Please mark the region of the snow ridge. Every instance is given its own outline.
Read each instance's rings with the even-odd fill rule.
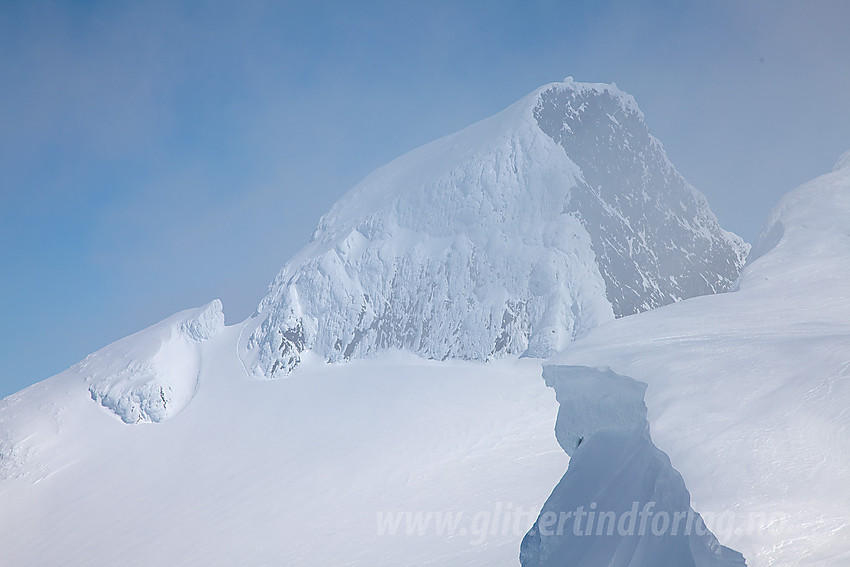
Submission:
[[[672,168],[660,144],[650,136],[634,99],[612,85],[579,83],[569,80],[542,87],[495,116],[408,153],[377,170],[347,193],[321,220],[312,242],[283,268],[247,326],[239,352],[252,374],[268,378],[285,375],[297,366],[308,349],[330,362],[366,357],[388,348],[402,348],[431,359],[455,358],[481,360],[521,355],[550,356],[601,322],[696,295],[725,291],[737,276],[748,247],[739,238],[722,230],[702,197]]]

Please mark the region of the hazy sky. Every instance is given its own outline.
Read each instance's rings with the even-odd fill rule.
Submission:
[[[282,264],[307,241],[319,217],[341,194],[373,169],[410,149],[495,113],[538,86],[572,75],[576,80],[614,82],[635,96],[652,130],[684,176],[706,194],[722,225],[751,241],[779,196],[829,168],[850,142],[850,1],[569,2],[565,1],[370,2],[359,0],[334,2],[2,2],[0,10],[0,397],[59,372],[102,346],[181,310],[221,297],[229,324],[249,316]]]

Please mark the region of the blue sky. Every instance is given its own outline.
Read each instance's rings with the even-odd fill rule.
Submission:
[[[635,96],[652,130],[684,176],[705,193],[723,225],[752,241],[770,208],[784,192],[825,171],[850,144],[850,33],[850,3],[840,1],[568,2],[432,2],[1,2],[0,16],[0,397],[58,372],[102,346],[181,310],[221,297],[230,324],[248,316],[283,263],[307,241],[319,217],[342,193],[373,169],[415,147],[495,113],[538,86],[571,75],[578,80],[614,82]]]

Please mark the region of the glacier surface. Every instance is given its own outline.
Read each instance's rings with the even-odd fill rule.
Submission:
[[[278,565],[388,567],[426,564],[487,567],[516,565],[520,542],[568,462],[551,429],[558,409],[553,393],[540,381],[540,361],[433,362],[401,353],[387,353],[379,359],[334,366],[308,358],[288,380],[262,381],[247,377],[235,352],[240,325],[228,327],[197,346],[202,352],[198,388],[190,404],[170,420],[129,426],[91,400],[84,377],[71,371],[60,374],[0,401],[0,565],[103,565]],[[476,518],[495,514],[497,502],[518,511],[502,520],[511,530],[492,533],[476,524]],[[448,525],[437,523],[434,513],[455,519]],[[125,349],[147,337],[125,338]]]

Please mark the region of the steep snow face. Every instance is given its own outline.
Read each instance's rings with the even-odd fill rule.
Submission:
[[[507,356],[552,354],[603,321],[695,295],[723,291],[736,277],[747,247],[740,239],[721,230],[702,197],[671,167],[659,143],[650,136],[634,100],[611,85],[583,84],[569,80],[543,87],[493,117],[413,151],[379,169],[346,194],[320,222],[312,242],[284,267],[247,327],[239,348],[247,369],[259,377],[283,376],[298,364],[304,351],[312,350],[330,362],[364,357],[386,348],[402,348],[428,358],[490,359]]]
[[[696,508],[722,542],[742,552],[750,566],[791,565],[844,566],[850,556],[850,526],[846,517],[850,506],[850,446],[846,441],[850,431],[850,300],[850,168],[844,167],[814,180],[787,194],[772,212],[733,293],[698,298],[604,324],[576,342],[548,363],[547,372],[570,371],[578,365],[594,368],[603,366],[647,384],[646,405],[653,442],[669,456],[685,481]]]
[[[201,308],[186,310],[134,335],[118,341],[91,355],[68,371],[84,377],[92,399],[113,412],[126,423],[158,422],[173,416],[182,410],[196,393],[200,364],[199,343],[208,340],[224,328],[224,318],[221,302],[216,300]]]

